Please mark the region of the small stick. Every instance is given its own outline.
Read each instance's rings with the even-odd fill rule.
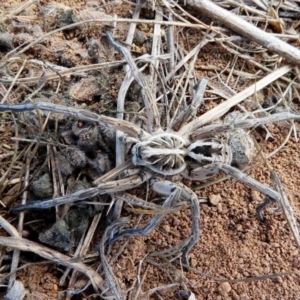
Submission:
[[[71,267],[81,272],[86,275],[90,279],[93,286],[96,291],[104,290],[104,280],[94,270],[82,263],[78,262],[73,262],[71,258],[58,252],[54,250],[28,240],[23,238],[6,237],[0,236],[0,245],[11,248],[20,250],[21,251],[25,251],[32,252],[40,256],[49,260],[67,267]]]
[[[287,65],[274,71],[266,76],[262,79],[255,83],[250,86],[226,101],[220,104],[214,108],[210,110],[198,118],[182,127],[178,134],[183,137],[188,136],[196,130],[215,119],[224,115],[230,108],[244,100],[248,97],[259,91],[266,86],[282,76],[286,73],[293,69],[293,65]]]
[[[100,194],[113,193],[131,189],[139,185],[148,180],[152,177],[152,172],[145,172],[144,176],[135,175],[127,178],[114,181],[105,182],[101,183],[96,187],[92,187],[85,190],[81,190],[75,193],[48,200],[40,201],[42,200],[33,201],[29,202],[25,205],[20,205],[14,208],[13,208],[12,212],[16,213],[32,209],[44,209],[73,202],[85,200],[86,199],[95,197]]]
[[[13,257],[12,259],[10,271],[11,275],[9,279],[8,288],[9,290],[13,286],[16,279],[16,270],[18,266],[20,253],[20,250],[15,249],[13,252]],[[30,166],[29,159],[27,159],[25,174],[24,179],[24,191],[22,197],[22,204],[25,204],[27,199],[27,188],[29,184],[29,174]],[[18,228],[19,236],[22,236],[23,225],[24,219],[24,213],[19,214],[19,219]]]
[[[23,62],[23,63],[18,72],[11,83],[11,84],[5,95],[1,101],[0,103],[5,103],[6,100],[11,91],[19,76],[23,70],[27,62],[26,58]]]
[[[213,3],[213,1],[205,0],[187,0],[187,4],[193,8],[199,10],[208,17],[212,18],[212,19],[222,23],[229,28],[247,38],[252,41],[256,42],[269,50],[278,54],[290,62],[294,64],[299,65],[300,61],[300,50],[260,29],[244,20],[240,17],[228,11]]]

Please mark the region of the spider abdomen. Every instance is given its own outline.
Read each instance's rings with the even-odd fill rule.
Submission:
[[[230,164],[232,160],[232,152],[229,145],[217,139],[203,139],[197,141],[193,143],[189,146],[187,155],[195,160],[201,164],[206,163],[210,163],[221,162],[226,164]]]

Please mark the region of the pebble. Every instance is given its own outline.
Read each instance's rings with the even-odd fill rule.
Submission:
[[[198,262],[195,258],[191,258],[190,261],[190,265],[192,268],[196,268],[198,264]]]
[[[167,233],[171,231],[171,229],[170,225],[164,225],[162,226],[165,231],[166,233],[167,231]]]
[[[219,285],[218,289],[220,293],[222,296],[226,296],[228,292],[229,293],[231,291],[231,287],[229,283],[227,282],[223,282]]]
[[[209,200],[211,204],[216,205],[221,201],[221,197],[220,194],[214,195],[216,194],[211,194],[213,195],[209,195]]]
[[[140,45],[146,42],[147,38],[147,37],[146,33],[142,32],[144,31],[136,30],[134,34],[134,42]]]

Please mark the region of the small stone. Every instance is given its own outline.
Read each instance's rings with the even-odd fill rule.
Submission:
[[[277,276],[271,280],[274,282],[277,283],[282,283],[283,281],[282,277],[278,276]]]
[[[222,209],[222,204],[220,203],[217,204],[217,209],[218,213],[222,213],[223,207]]]
[[[149,253],[150,253],[155,251],[155,246],[150,244],[149,246],[148,244],[147,251]]]
[[[162,226],[163,228],[166,232],[170,232],[171,230],[170,226],[168,225],[164,225]]]
[[[71,87],[69,91],[69,96],[78,101],[92,101],[94,96],[99,95],[100,95],[100,87],[95,77],[89,76],[91,77],[81,79],[81,80],[72,86]]]
[[[216,194],[211,194],[213,195],[209,195],[209,202],[214,205],[216,205],[221,201],[221,197],[220,194],[214,195]]]
[[[133,38],[135,43],[139,44],[137,45],[142,45],[147,40],[147,36],[146,33],[137,29],[136,30],[134,34],[134,38]]]
[[[190,265],[192,268],[196,268],[198,264],[198,262],[195,258],[191,258],[190,261]]]
[[[223,282],[219,285],[218,289],[220,293],[222,296],[226,296],[228,292],[229,293],[231,291],[231,287],[229,283],[227,282]]]
[[[157,242],[156,242],[158,246],[161,246],[162,244],[162,240],[161,239],[157,239]]]
[[[47,171],[45,174],[40,177],[36,180],[32,182],[31,189],[35,196],[39,198],[49,198],[53,196],[53,186],[51,177],[49,173]]]

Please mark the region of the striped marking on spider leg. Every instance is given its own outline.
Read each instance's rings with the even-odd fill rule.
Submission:
[[[154,228],[160,223],[164,216],[165,215],[158,214],[153,217],[143,228],[139,229],[134,229],[126,230],[116,235],[110,239],[109,243],[111,244],[123,237],[138,236],[145,236],[149,235]],[[179,189],[172,190],[172,191],[168,198],[167,198],[162,206],[162,209],[168,209],[174,207],[181,194],[181,190]]]
[[[73,202],[82,201],[87,199],[92,198],[98,195],[109,193],[119,192],[131,189],[138,186],[151,177],[152,173],[148,172],[144,172],[142,177],[140,174],[136,175],[123,179],[101,183],[96,187],[89,188],[84,190],[81,190],[72,194],[67,195],[48,200],[42,201],[33,201],[27,204],[18,206],[13,208],[12,212],[18,213],[26,210],[37,209],[45,209],[53,207],[59,205],[61,205]]]
[[[125,299],[120,286],[118,280],[113,272],[113,271],[106,258],[105,253],[105,243],[109,240],[109,236],[114,234],[115,231],[122,226],[127,225],[129,224],[129,220],[126,218],[121,218],[117,220],[114,223],[107,227],[103,235],[98,247],[101,260],[106,281],[110,290],[113,294],[116,300],[123,300]]]
[[[280,198],[280,205],[282,209],[289,224],[291,230],[293,234],[298,247],[300,246],[300,240],[299,227],[298,229],[296,218],[295,218],[293,209],[290,204],[285,190],[284,187],[275,171],[271,171],[271,178],[273,182],[273,184],[275,188],[279,193],[281,197]]]
[[[177,116],[172,119],[171,123],[170,128],[174,129],[177,131],[193,117],[196,115],[197,110],[203,102],[203,98],[206,88],[208,81],[208,79],[204,78],[199,82],[198,82],[194,88],[196,92],[192,100],[192,103],[184,108],[182,112],[180,112]]]
[[[288,200],[286,193],[282,184],[277,175],[274,171],[271,171],[271,178],[275,187],[276,191],[265,185],[257,181],[246,174],[245,174],[239,170],[232,167],[228,165],[219,164],[219,168],[229,175],[241,182],[265,195],[271,199],[258,206],[258,213],[260,213],[262,209],[269,205],[270,201],[277,201],[282,208],[298,246],[300,245],[300,236],[299,231],[296,220],[294,216],[293,210]]]
[[[221,170],[225,172],[226,174],[231,176],[235,179],[254,189],[278,202],[280,202],[280,194],[272,189],[270,187],[263,184],[246,174],[239,170],[229,165],[219,163],[214,164]]]
[[[110,128],[121,131],[127,134],[132,137],[142,139],[147,139],[151,137],[151,135],[136,125],[130,122],[113,118],[107,116],[99,115],[93,112],[86,110],[78,108],[69,107],[46,102],[39,102],[35,103],[31,103],[11,105],[0,104],[0,111],[22,112],[27,111],[38,109],[69,115],[76,119],[93,122],[98,122]]]
[[[218,134],[227,132],[231,132],[236,129],[244,129],[251,128],[270,123],[283,122],[289,120],[300,120],[300,114],[291,113],[287,112],[282,112],[264,117],[252,119],[248,119],[236,120],[234,122],[230,122],[222,124],[213,124],[201,127],[200,127],[192,132],[191,137],[192,141],[204,138],[216,136]]]
[[[191,206],[192,230],[192,234],[188,243],[183,250],[183,260],[186,265],[189,265],[188,255],[192,248],[197,244],[199,240],[200,230],[200,207],[197,195],[193,191],[183,184],[177,183],[176,184],[169,181],[156,181],[153,185],[153,189],[160,194],[167,195],[176,191],[180,190],[180,195],[185,201],[190,202]]]
[[[36,109],[36,105],[35,107],[34,104],[30,103],[23,103],[25,104],[12,105],[0,104],[0,111],[5,111],[18,112],[22,112],[31,111],[35,109]]]

